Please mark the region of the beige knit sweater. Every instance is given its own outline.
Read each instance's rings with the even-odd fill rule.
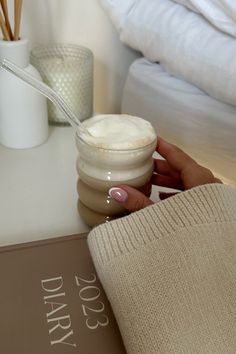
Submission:
[[[135,354],[181,354],[219,354],[236,354],[236,189],[219,184],[212,184],[194,188],[120,219],[97,227],[89,235],[88,242],[97,271],[113,308],[128,354]]]

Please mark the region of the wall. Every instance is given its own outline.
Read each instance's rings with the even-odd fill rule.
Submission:
[[[93,52],[95,57],[94,94],[94,101],[95,111],[107,113],[112,112],[119,112],[123,86],[125,81],[129,65],[137,56],[137,54],[120,43],[117,33],[106,14],[100,5],[98,0],[23,0],[22,27],[21,35],[30,39],[32,46],[42,43],[61,42],[78,44],[88,46]],[[9,12],[12,12],[11,3],[14,3],[9,1]]]

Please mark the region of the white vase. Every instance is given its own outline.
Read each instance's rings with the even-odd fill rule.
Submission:
[[[28,85],[10,73],[5,71],[4,69],[0,69],[0,143],[8,147],[15,148],[30,148],[41,144],[48,138],[48,128],[47,105],[46,98],[34,90]],[[7,59],[37,78],[41,80],[41,78],[38,72],[33,66],[29,64],[29,56],[28,41],[24,39],[23,40],[13,41],[0,40],[0,57]]]

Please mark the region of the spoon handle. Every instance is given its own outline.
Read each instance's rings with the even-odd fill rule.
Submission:
[[[71,126],[77,130],[78,125],[81,129],[81,123],[74,113],[70,109],[64,100],[52,89],[47,85],[34,77],[24,70],[20,68],[6,59],[0,59],[0,67],[6,70],[22,80],[28,84],[36,90],[45,96],[63,112]]]

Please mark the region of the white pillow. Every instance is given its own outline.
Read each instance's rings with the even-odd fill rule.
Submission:
[[[118,30],[119,32],[123,27],[125,22],[128,14],[133,5],[135,4],[137,0],[100,0],[100,2],[104,8],[108,13],[111,19],[115,26]]]
[[[159,61],[166,71],[191,83],[200,88],[211,96],[236,106],[236,42],[232,37],[219,31],[212,26],[200,15],[191,11],[184,7],[169,0],[139,0],[129,12],[127,19],[121,33],[121,40],[125,43],[133,48],[142,52],[145,57],[154,62]]]
[[[227,33],[235,37],[236,37],[236,0],[173,0],[176,2],[185,6],[186,6],[196,12],[199,12],[215,26],[222,31]]]

